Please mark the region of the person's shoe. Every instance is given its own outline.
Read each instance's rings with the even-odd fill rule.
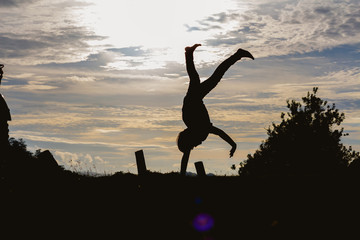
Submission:
[[[240,48],[235,54],[236,55],[241,59],[242,57],[246,57],[250,58],[254,60],[254,58],[251,53],[245,50]]]

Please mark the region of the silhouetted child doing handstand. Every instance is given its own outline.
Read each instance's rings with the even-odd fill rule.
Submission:
[[[198,74],[195,68],[193,60],[193,53],[196,48],[202,44],[196,44],[191,47],[186,47],[185,49],[186,67],[190,80],[187,93],[183,100],[182,117],[184,122],[187,127],[186,129],[179,133],[177,141],[178,148],[183,154],[181,162],[181,175],[185,175],[191,150],[202,143],[207,137],[209,133],[217,135],[231,145],[230,157],[232,157],[236,149],[236,143],[223,131],[212,124],[207,110],[203,102],[203,98],[217,85],[225,73],[230,67],[232,65],[243,57],[254,59],[252,55],[248,51],[241,49],[221,63],[216,69],[214,73],[205,81],[201,82]]]

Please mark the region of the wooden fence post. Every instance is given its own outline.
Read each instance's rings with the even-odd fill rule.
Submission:
[[[205,177],[206,175],[203,163],[202,161],[199,161],[194,163],[196,168],[197,174],[200,177]]]
[[[139,150],[135,152],[137,168],[138,170],[138,175],[142,175],[146,174],[147,171],[145,161],[143,150]]]

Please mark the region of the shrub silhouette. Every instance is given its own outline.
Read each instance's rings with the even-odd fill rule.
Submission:
[[[10,150],[13,152],[15,152],[22,156],[24,158],[32,158],[33,156],[33,154],[29,151],[27,149],[27,145],[25,141],[21,138],[18,139],[12,138],[9,139]]]
[[[268,139],[262,142],[259,149],[253,155],[249,154],[244,162],[240,164],[239,175],[253,175],[257,176],[270,175],[315,174],[330,174],[339,173],[347,168],[350,162],[359,158],[359,153],[352,150],[352,147],[346,148],[340,141],[342,136],[348,135],[343,132],[343,128],[337,127],[342,123],[345,118],[344,112],[340,114],[334,103],[331,107],[327,102],[316,96],[318,88],[313,88],[313,93],[308,92],[307,96],[302,98],[304,106],[299,102],[293,101],[287,101],[288,114],[281,113],[281,123],[277,125],[273,123],[272,126],[267,129]]]
[[[41,149],[37,150],[35,154],[27,150],[27,145],[25,141],[21,138],[20,139],[10,138],[9,141],[9,148],[5,151],[1,152],[0,157],[0,177],[4,179],[9,178],[27,179],[30,175],[33,179],[35,175],[41,177],[45,175],[49,175],[54,174],[59,171],[64,169],[58,165],[56,161],[48,150],[41,152]]]

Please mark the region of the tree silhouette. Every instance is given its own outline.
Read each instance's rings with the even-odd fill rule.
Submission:
[[[340,141],[342,136],[349,135],[344,133],[344,129],[339,127],[345,118],[344,113],[340,113],[333,103],[331,107],[327,102],[316,96],[318,88],[313,88],[313,93],[308,92],[307,96],[302,98],[303,105],[299,102],[293,101],[287,101],[288,114],[281,113],[281,123],[277,125],[274,123],[267,129],[268,139],[262,142],[259,149],[253,155],[249,154],[246,160],[240,164],[239,175],[246,175],[261,176],[268,175],[315,174],[330,174],[339,173],[347,168],[350,162],[359,158],[359,153],[352,150],[352,147],[346,148]]]

